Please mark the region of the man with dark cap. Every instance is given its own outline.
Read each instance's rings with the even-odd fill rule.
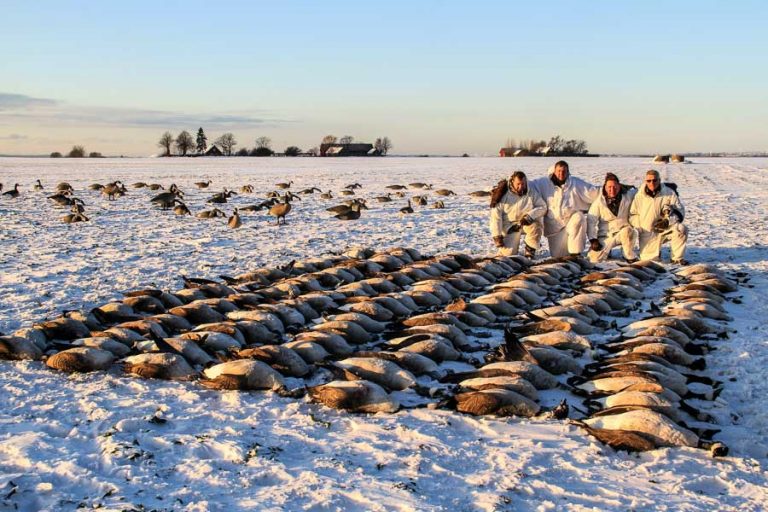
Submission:
[[[637,261],[635,248],[638,238],[637,230],[630,225],[629,220],[630,207],[634,198],[636,191],[634,187],[629,188],[622,186],[617,176],[607,172],[601,194],[592,204],[587,214],[587,234],[590,244],[589,259],[593,262],[601,262],[607,260],[613,248],[617,245],[621,245],[624,258],[629,263]]]
[[[525,256],[532,259],[539,247],[542,232],[541,219],[546,212],[546,205],[541,197],[535,190],[529,189],[525,173],[518,171],[510,176],[509,180],[503,181],[494,189],[491,199],[491,205],[490,228],[494,243],[499,249],[499,253],[503,255],[516,255],[519,251],[521,234],[525,233]]]
[[[630,223],[638,230],[640,255],[640,260],[656,260],[660,258],[661,246],[666,240],[670,242],[672,263],[681,264],[688,264],[684,257],[688,235],[688,229],[683,223],[685,211],[676,190],[671,186],[661,183],[658,171],[654,170],[648,170],[645,176],[645,183],[634,197],[630,210]]]

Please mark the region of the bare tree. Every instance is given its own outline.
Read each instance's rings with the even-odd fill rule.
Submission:
[[[295,146],[288,146],[284,151],[285,156],[289,156],[293,157],[297,156],[301,153],[301,149],[299,147]]]
[[[173,135],[169,131],[165,131],[167,132],[163,133],[157,144],[160,147],[165,149],[165,155],[163,156],[170,157],[171,155],[171,148],[173,144],[174,140]]]
[[[381,154],[385,156],[393,146],[392,141],[386,136],[381,139]]]
[[[189,151],[195,147],[195,141],[191,134],[184,129],[177,137],[175,143],[176,148],[178,153],[182,156],[186,156]]]
[[[336,144],[338,140],[336,136],[332,135],[326,135],[322,140],[322,144]]]
[[[339,139],[339,143],[342,144],[352,144],[354,140],[354,137],[350,135],[344,135]]]
[[[306,152],[316,157],[320,155],[320,149],[316,146],[315,146],[311,148]]]
[[[505,147],[510,148],[516,148],[516,141],[515,139],[510,137],[511,138],[507,138]]]
[[[234,148],[237,144],[237,142],[233,134],[229,132],[222,134],[217,140],[216,138],[215,144],[219,145],[226,156],[231,156]]]
[[[68,157],[73,158],[81,158],[85,157],[86,153],[86,151],[84,147],[80,145],[75,145],[70,151],[68,155]]]
[[[270,138],[265,136],[261,136],[263,137],[260,137],[255,140],[256,148],[262,148],[271,149],[271,144],[272,142]]]
[[[563,151],[564,141],[561,136],[557,135],[549,139],[548,145],[550,148],[551,153],[555,154],[559,154]]]

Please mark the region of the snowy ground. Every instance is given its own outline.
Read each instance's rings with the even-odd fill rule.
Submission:
[[[744,303],[728,305],[736,332],[708,357],[709,373],[726,384],[713,412],[724,429],[720,436],[732,449],[729,457],[713,460],[703,449],[662,449],[636,456],[613,452],[562,421],[474,418],[446,411],[414,410],[375,416],[352,415],[269,393],[208,392],[197,385],[130,379],[113,374],[67,375],[50,372],[40,363],[0,363],[0,510],[65,510],[83,506],[112,509],[267,510],[550,510],[763,510],[768,502],[768,414],[762,401],[768,394],[768,214],[768,159],[714,159],[659,167],[664,180],[678,182],[690,225],[689,260],[719,263],[725,269],[749,272],[751,287],[739,289]],[[8,332],[68,309],[90,308],[119,297],[122,290],[149,284],[174,290],[181,287],[180,274],[213,278],[359,245],[377,248],[408,245],[429,254],[457,251],[481,255],[492,251],[487,225],[487,199],[470,199],[468,192],[487,188],[517,168],[534,178],[544,175],[548,159],[234,159],[100,160],[0,159],[0,181],[7,187],[21,183],[20,199],[0,198],[0,332]],[[339,202],[303,195],[284,227],[276,228],[264,213],[244,214],[244,227],[228,230],[225,221],[181,217],[149,208],[150,191],[129,189],[128,195],[111,203],[86,186],[115,180],[175,183],[187,192],[189,209],[200,211],[213,191],[253,184],[256,193],[236,196],[224,209],[258,203],[276,182],[293,180],[292,191],[313,186],[336,193],[349,183],[361,182],[363,198],[384,194],[386,185],[419,181],[454,190],[443,211],[423,207],[407,218],[396,213],[406,202],[372,203],[359,221],[341,223],[323,209]],[[608,170],[637,185],[649,164],[639,159],[572,159],[572,173],[598,184]],[[45,199],[59,181],[69,181],[86,203],[91,222],[67,226],[58,219],[68,212]],[[211,191],[197,191],[192,183],[212,179]],[[38,193],[31,187],[39,177],[47,189]]]

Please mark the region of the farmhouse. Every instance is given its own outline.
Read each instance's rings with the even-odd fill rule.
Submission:
[[[211,145],[211,146],[204,154],[204,156],[223,156],[223,152],[215,145]]]
[[[373,145],[368,143],[353,143],[347,144],[329,143],[325,143],[320,145],[320,156],[373,156]]]

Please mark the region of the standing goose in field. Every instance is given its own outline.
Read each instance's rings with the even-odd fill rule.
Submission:
[[[234,229],[241,227],[242,223],[241,219],[239,215],[238,210],[239,209],[235,208],[233,214],[228,220],[228,227]]]
[[[283,218],[283,224],[285,224],[285,218],[287,214],[291,211],[292,207],[289,198],[284,196],[284,202],[276,204],[269,209],[269,214],[276,217],[277,221],[277,225],[280,225],[280,219]]]
[[[409,214],[414,213],[414,211],[412,207],[410,199],[408,201],[408,205],[405,207],[400,208],[399,212],[402,214]]]
[[[174,213],[177,215],[192,215],[190,211],[186,205],[181,201],[175,198],[173,203],[177,205],[173,208]]]
[[[200,189],[207,189],[212,182],[210,179],[204,182],[196,182],[194,183],[197,188]]]
[[[117,196],[123,196],[126,190],[122,182],[119,180],[108,184],[101,189],[102,194],[106,195],[109,200],[115,200]]]
[[[37,179],[34,188],[36,190],[43,190],[44,188],[42,184],[40,179]]]
[[[293,183],[293,181],[292,180],[287,183],[281,182],[282,183],[277,183],[275,186],[280,189],[289,189]]]
[[[8,197],[15,198],[19,197],[20,193],[18,190],[19,185],[20,184],[16,183],[13,189],[7,191],[2,194],[4,196]]]

